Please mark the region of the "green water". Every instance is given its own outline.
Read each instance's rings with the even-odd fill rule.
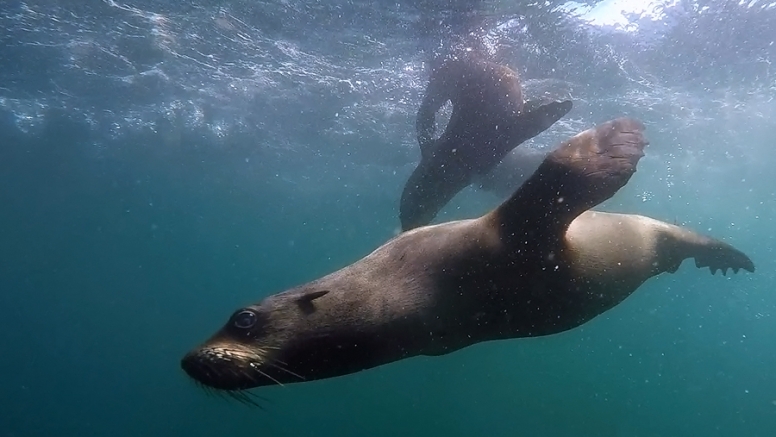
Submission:
[[[690,260],[675,274],[654,278],[621,305],[579,329],[552,337],[480,344],[444,357],[414,358],[350,376],[323,381],[256,390],[268,400],[263,411],[208,396],[185,378],[178,365],[182,354],[216,330],[235,308],[336,269],[361,257],[392,236],[398,224],[396,205],[405,174],[382,176],[384,193],[350,195],[348,191],[310,192],[271,182],[260,162],[252,171],[236,171],[244,152],[178,151],[129,144],[113,145],[109,153],[95,153],[94,146],[63,129],[34,139],[5,134],[0,163],[0,256],[2,331],[0,436],[428,436],[771,436],[776,428],[776,382],[772,376],[776,355],[773,349],[774,319],[772,229],[773,188],[756,182],[768,180],[767,166],[748,170],[746,183],[736,169],[705,179],[647,157],[637,175],[604,209],[646,214],[669,221],[675,219],[729,241],[751,255],[758,273],[723,277],[695,269]],[[469,191],[450,205],[442,218],[471,216],[495,205],[496,199]],[[663,180],[670,170],[679,182],[666,198]],[[645,203],[639,195],[646,189],[656,197]]]

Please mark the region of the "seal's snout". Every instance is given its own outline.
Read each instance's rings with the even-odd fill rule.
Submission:
[[[203,382],[202,380],[207,378],[207,375],[214,373],[198,356],[198,354],[194,352],[190,352],[183,357],[180,364],[183,371],[191,378],[199,382]]]
[[[239,390],[249,388],[255,385],[251,376],[243,370],[239,362],[225,353],[207,349],[200,349],[202,350],[192,351],[185,355],[180,364],[183,371],[191,378],[195,381],[205,386],[220,390]]]

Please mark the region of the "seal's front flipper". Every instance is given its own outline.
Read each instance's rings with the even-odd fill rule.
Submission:
[[[522,143],[538,135],[546,130],[571,110],[573,105],[571,101],[567,100],[565,101],[544,103],[546,101],[527,101],[511,127],[511,137],[508,146],[510,151]]]
[[[541,233],[554,238],[564,235],[569,224],[582,212],[608,199],[624,186],[635,172],[638,161],[644,156],[643,149],[648,143],[644,136],[644,126],[639,121],[629,118],[619,118],[605,123],[576,135],[549,154],[536,171],[512,196],[483,219],[495,221],[503,238],[515,237],[525,241],[525,234],[534,235],[528,240],[539,241]]]

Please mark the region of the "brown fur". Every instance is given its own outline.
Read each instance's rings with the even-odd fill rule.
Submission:
[[[193,378],[204,385],[232,392],[265,385],[315,380],[348,374],[417,355],[443,355],[482,341],[553,334],[577,327],[618,304],[652,276],[676,270],[683,259],[694,257],[697,265],[711,268],[755,271],[753,263],[746,255],[725,243],[667,223],[635,215],[594,212],[587,210],[612,196],[631,178],[646,142],[640,122],[618,118],[577,135],[551,153],[528,180],[504,204],[480,218],[423,227],[400,234],[355,263],[315,281],[272,296],[236,312],[218,333],[185,356],[181,366]]]

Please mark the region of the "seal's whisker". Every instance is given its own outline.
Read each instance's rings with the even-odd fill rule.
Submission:
[[[213,390],[209,387],[205,385],[198,382],[197,382],[196,386],[200,389],[209,397],[214,397],[214,395]]]
[[[259,398],[260,400],[264,400],[249,392],[237,391],[230,391],[226,392],[230,397],[245,405],[253,406],[258,408],[262,410],[266,410],[254,399]]]
[[[263,402],[270,403],[272,402],[267,398],[261,396],[255,393],[248,391],[244,391],[243,393],[247,396],[251,397],[251,398],[259,400]]]
[[[244,400],[240,396],[239,392],[227,391],[226,390],[225,395],[234,400],[242,404],[245,404]]]
[[[303,381],[306,379],[302,376],[287,369],[280,365],[274,363],[273,361],[277,361],[279,362],[279,360],[272,360],[272,361],[268,361],[267,364],[282,371],[287,373]]]
[[[211,389],[209,391],[211,395],[217,398],[224,399],[225,399],[225,395],[223,391],[219,390]]]
[[[251,368],[257,372],[261,375],[271,380],[277,384],[283,387],[284,387],[284,384],[283,384],[279,381],[271,376],[265,372],[264,372],[259,368],[259,364],[255,363],[250,363]]]
[[[196,387],[204,392],[207,397],[211,398],[216,397],[216,391],[212,388],[198,381],[195,380],[193,381]]]
[[[229,373],[235,378],[239,380],[242,376],[246,376],[247,374],[244,370],[235,368],[229,368]]]
[[[208,398],[219,398],[223,399],[224,395],[221,391],[205,385],[201,385],[202,390]]]

